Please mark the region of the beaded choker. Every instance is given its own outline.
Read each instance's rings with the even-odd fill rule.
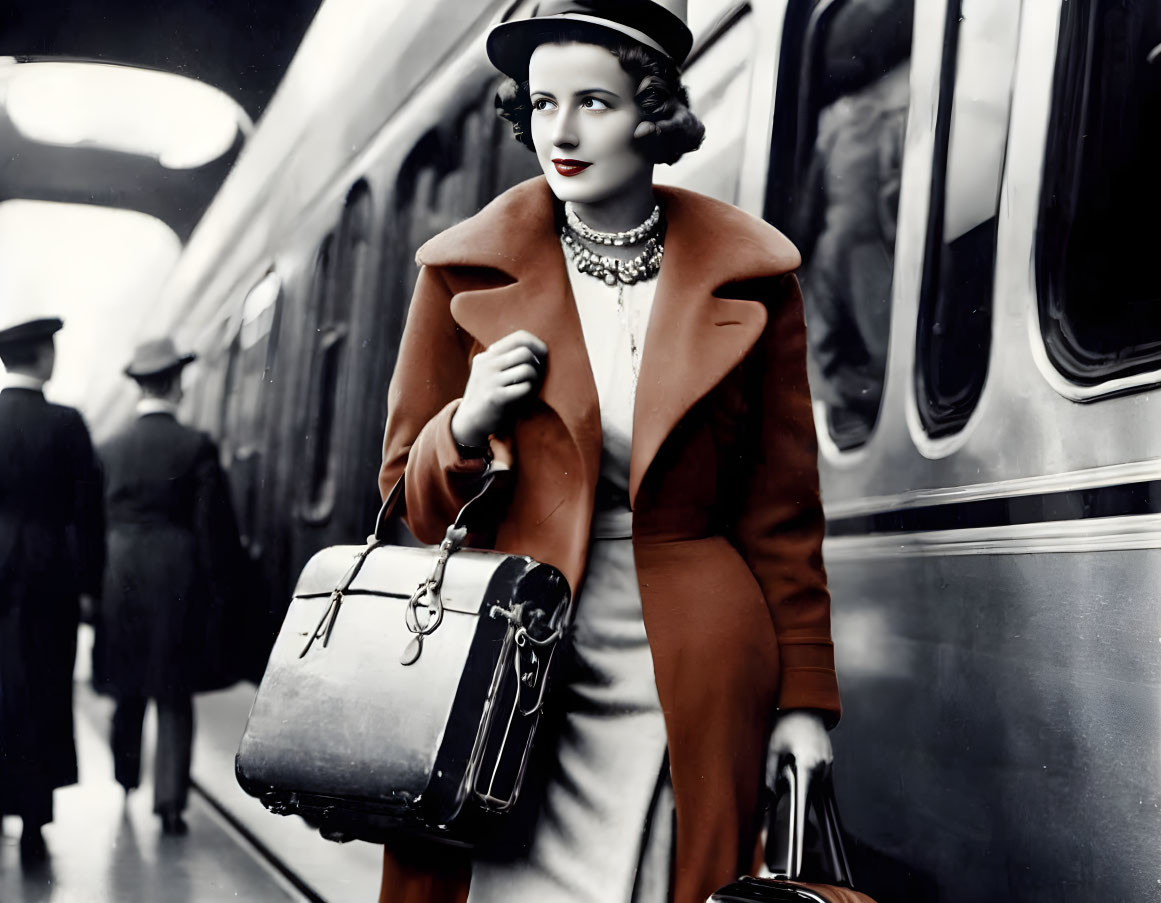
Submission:
[[[608,285],[631,284],[653,278],[659,271],[665,248],[654,238],[649,238],[640,254],[628,261],[602,255],[583,246],[576,235],[567,230],[562,235],[564,251],[580,272],[602,280]]]

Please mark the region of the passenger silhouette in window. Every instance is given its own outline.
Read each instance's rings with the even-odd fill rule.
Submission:
[[[901,0],[852,0],[834,12],[814,50],[814,77],[810,90],[818,98],[817,132],[805,171],[807,191],[795,236],[806,257],[803,280],[815,395],[827,403],[829,433],[841,448],[853,447],[865,441],[878,416],[886,365],[902,150],[909,95],[909,64],[912,3]]]

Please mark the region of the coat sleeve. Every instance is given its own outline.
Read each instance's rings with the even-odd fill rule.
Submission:
[[[483,459],[462,459],[453,440],[450,425],[469,374],[470,339],[456,324],[449,311],[452,293],[440,268],[426,266],[421,269],[410,306],[394,372],[388,391],[388,413],[378,488],[384,498],[406,469],[406,522],[421,542],[438,543],[462,506],[473,496],[488,465]],[[493,438],[491,447],[498,460],[506,453]]]
[[[763,335],[747,363],[746,375],[751,415],[751,461],[743,487],[741,508],[736,519],[736,542],[764,592],[780,646],[781,675],[778,708],[821,710],[830,725],[836,722],[841,712],[830,628],[830,602],[821,550],[825,524],[819,491],[816,437],[806,372],[806,345],[802,295],[796,277],[788,274],[774,280],[773,296],[767,302],[769,317]]]
[[[242,569],[244,558],[236,515],[233,506],[228,479],[220,464],[217,445],[207,436],[203,435],[194,470],[195,490],[195,510],[194,515],[198,560],[209,591],[218,604],[230,606],[237,600],[243,581]]]
[[[77,413],[74,431],[76,435],[74,472],[76,477],[72,523],[79,568],[79,587],[81,592],[97,598],[101,595],[106,554],[105,514],[102,469],[83,419]]]

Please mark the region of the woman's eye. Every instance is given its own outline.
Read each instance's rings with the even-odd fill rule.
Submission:
[[[548,109],[553,105],[551,101],[545,98],[538,98],[532,101],[532,106],[535,111],[543,111]]]
[[[583,99],[581,104],[584,109],[595,110],[601,110],[608,109],[608,105],[603,101],[594,97],[588,97]]]

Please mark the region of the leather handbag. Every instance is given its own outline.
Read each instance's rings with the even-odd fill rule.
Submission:
[[[775,802],[771,805],[766,844],[766,867],[773,874],[772,878],[747,877],[718,889],[706,903],[874,903],[871,897],[854,890],[844,845],[832,780],[828,771],[813,780],[800,779],[792,755],[781,761],[775,791]],[[813,815],[819,837],[821,858],[830,883],[816,883],[799,880],[802,873],[808,812]]]
[[[388,842],[405,834],[470,848],[489,831],[489,820],[512,808],[520,792],[558,648],[571,615],[571,592],[560,570],[527,557],[465,547],[469,520],[492,480],[461,511],[437,548],[388,544],[388,526],[403,497],[402,477],[387,497],[365,546],[335,546],[318,552],[304,567],[260,684],[236,758],[236,775],[241,787],[277,814],[300,814],[328,839]]]

